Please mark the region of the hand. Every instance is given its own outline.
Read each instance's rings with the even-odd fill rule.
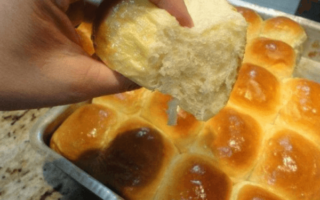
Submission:
[[[111,70],[102,63],[92,58],[85,53],[79,44],[79,39],[73,26],[80,21],[73,12],[70,12],[73,3],[80,0],[0,0],[0,72],[0,110],[8,110],[34,108],[66,104],[83,101],[98,96],[116,93],[134,89],[140,87],[118,73]],[[181,25],[190,27],[193,26],[192,21],[185,7],[183,0],[149,0],[158,6],[165,9],[177,18]]]

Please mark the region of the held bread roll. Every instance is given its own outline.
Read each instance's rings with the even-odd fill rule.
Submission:
[[[178,101],[178,105],[184,110],[192,114],[199,120],[207,120],[216,114],[226,103],[236,78],[238,69],[241,64],[246,42],[246,32],[247,24],[244,18],[225,0],[185,0],[186,5],[194,23],[194,28],[181,27],[175,18],[164,10],[158,8],[147,0],[122,0],[101,19],[95,28],[94,41],[96,53],[106,65],[131,79],[140,85],[152,90],[158,90],[163,93],[171,95]]]

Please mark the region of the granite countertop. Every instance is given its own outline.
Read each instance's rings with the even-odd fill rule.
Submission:
[[[4,112],[0,112],[0,196],[0,200],[70,200],[95,200],[99,198],[70,178],[63,172],[51,163],[47,162],[43,156],[39,154],[31,147],[29,139],[29,131],[39,117],[49,110],[49,108],[19,111]]]

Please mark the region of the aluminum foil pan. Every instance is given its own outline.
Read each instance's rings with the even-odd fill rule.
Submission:
[[[52,134],[67,117],[77,108],[84,103],[66,106],[61,106],[50,109],[46,114],[41,117],[30,131],[30,140],[31,144],[37,152],[43,155],[48,161],[53,163],[71,177],[102,199],[107,200],[118,200],[123,199],[115,193],[69,161],[49,148],[48,144]],[[310,20],[280,12],[273,9],[265,8],[238,0],[229,0],[230,3],[236,6],[240,6],[250,8],[260,14],[262,18],[266,19],[278,16],[286,16],[296,21],[305,28],[308,36],[308,40],[304,46],[303,56],[295,71],[295,76],[309,79],[320,82],[320,24]],[[102,1],[100,0],[87,0],[87,2],[97,5]]]

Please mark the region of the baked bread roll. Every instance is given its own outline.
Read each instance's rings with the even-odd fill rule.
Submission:
[[[208,159],[202,155],[190,154],[180,156],[172,165],[169,169],[157,194],[154,200],[189,199],[207,199],[213,200],[217,199],[222,200],[227,200],[231,197],[232,183],[228,176],[225,174],[215,166],[214,162]]]
[[[246,42],[246,32],[247,24],[244,18],[225,0],[186,0],[186,5],[194,23],[194,28],[181,27],[175,18],[164,10],[158,8],[147,0],[123,0],[112,9],[100,20],[95,29],[94,40],[96,53],[107,66],[119,72],[140,85],[152,90],[158,90],[175,98],[181,108],[192,114],[199,120],[207,120],[216,114],[226,103],[236,78],[238,69],[241,64]]]
[[[292,74],[297,60],[295,51],[291,46],[284,42],[278,40],[274,40],[266,38],[259,37],[251,41],[246,47],[246,52],[243,63],[249,63],[265,68],[271,72],[275,75],[280,79],[289,78]]]
[[[233,200],[262,200],[260,199],[267,200],[283,200],[287,198],[285,198],[279,197],[277,192],[269,188],[264,187],[260,185],[245,181],[241,183],[236,185],[233,190],[232,199]]]
[[[171,126],[167,125],[168,117],[168,112],[167,114],[168,106],[169,102],[173,99],[170,95],[165,95],[159,92],[154,92],[149,95],[145,102],[140,115],[142,117],[161,130],[170,140],[174,142],[174,143],[181,152],[186,152],[190,145],[195,141],[197,137],[199,132],[203,126],[203,122],[196,120],[194,116],[181,109],[178,110],[177,118],[177,122],[175,126]]]
[[[263,26],[261,30],[261,37],[264,37],[276,40],[279,40],[284,42],[288,44],[299,51],[303,50],[302,49],[302,44],[306,41],[307,37],[305,30],[296,22],[286,17],[280,17],[282,16],[279,17],[271,18],[265,21]]]
[[[267,70],[261,67],[248,63],[244,63],[240,69],[239,76],[231,94],[228,104],[230,106],[235,107],[239,110],[252,116],[259,121],[262,126],[266,125],[274,120],[281,106],[282,93],[280,81],[271,73]]]
[[[212,156],[217,162],[217,166],[227,174],[232,180],[244,179],[248,177],[254,166],[260,152],[262,141],[264,135],[261,127],[255,119],[248,115],[242,113],[230,107],[226,107],[220,111],[217,115],[204,124],[205,126],[200,135],[199,140],[192,150],[194,152],[200,152],[209,156]]]
[[[115,131],[109,133],[108,138],[104,140],[107,142],[106,146],[102,149],[98,162],[99,163],[98,167],[92,173],[97,179],[126,199],[141,199],[150,200],[154,199],[155,194],[164,175],[169,165],[178,151],[170,141],[164,137],[162,133],[140,118],[133,118],[128,120],[122,121],[121,126]]]
[[[93,104],[84,106],[79,109],[75,112],[61,125],[52,138],[50,144],[51,148],[64,156],[69,160],[75,163],[81,168],[89,173],[95,178],[126,199],[149,199],[153,199],[166,170],[172,159],[178,152],[172,143],[160,132],[148,123],[140,118],[133,118],[126,120],[120,115],[119,117],[111,111],[113,109]]]
[[[261,160],[260,161],[252,174],[250,180],[274,189],[276,190],[289,200],[307,200],[318,199],[320,195],[320,150],[318,145],[294,131],[280,127],[276,127],[272,134],[272,137],[265,142]]]
[[[310,138],[313,141],[317,141],[320,145],[320,137],[319,133],[320,127],[320,89],[320,84],[309,80],[298,78],[287,80],[284,85],[284,89],[286,92],[284,97],[285,105],[280,111],[279,117],[277,120],[277,124],[280,124],[289,128],[293,128],[295,130],[299,130],[304,133],[305,136]]]
[[[248,23],[247,34],[247,41],[249,42],[253,39],[257,38],[260,34],[261,29],[263,24],[263,20],[260,16],[259,14],[252,10],[244,7],[236,7],[237,11],[241,14],[242,14]]]
[[[102,105],[116,109],[117,111],[125,114],[131,116],[135,114],[139,115],[139,114],[141,110],[144,106],[146,97],[148,95],[148,91],[143,88],[135,90],[125,92],[112,95],[107,95],[95,98],[92,101],[93,104],[97,104]]]
[[[90,170],[93,160],[99,156],[101,150],[105,145],[105,140],[109,130],[113,130],[117,127],[118,117],[119,115],[116,110],[98,105],[93,104],[89,104],[81,107],[74,112],[71,116],[66,119],[63,123],[55,132],[50,141],[50,147],[57,152],[86,171]]]

